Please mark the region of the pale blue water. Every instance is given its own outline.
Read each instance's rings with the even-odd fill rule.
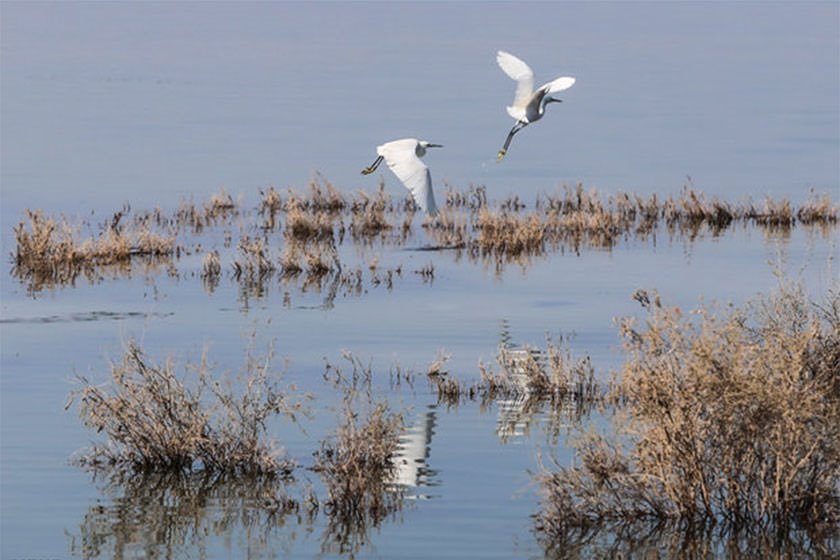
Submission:
[[[579,181],[608,193],[624,189],[675,195],[690,175],[697,189],[735,201],[769,194],[802,202],[812,187],[840,199],[840,9],[836,3],[418,4],[2,3],[2,65],[0,92],[2,147],[2,250],[6,256],[15,248],[11,229],[26,207],[102,219],[120,206],[173,208],[186,196],[202,202],[222,186],[254,207],[259,187],[303,188],[317,170],[344,192],[375,188],[380,175],[395,196],[403,189],[387,171],[365,178],[358,175],[382,141],[415,135],[447,146],[426,157],[437,185],[485,184],[492,199],[517,193],[530,205],[538,193]],[[601,377],[621,364],[620,341],[612,319],[638,311],[630,296],[637,287],[658,288],[667,301],[690,307],[701,299],[740,303],[776,284],[769,262],[778,262],[819,294],[836,278],[836,240],[796,229],[789,239],[766,239],[760,230],[733,228],[717,239],[626,241],[611,251],[587,250],[538,258],[525,270],[510,265],[499,278],[490,266],[455,260],[452,254],[372,248],[359,261],[378,255],[382,267],[401,264],[406,272],[390,292],[380,285],[361,297],[337,297],[333,308],[320,308],[320,294],[292,292],[292,307],[283,307],[283,288],[274,283],[264,297],[243,302],[228,276],[211,296],[200,287],[198,259],[179,261],[180,279],[138,276],[47,291],[34,299],[6,272],[1,276],[2,558],[66,558],[83,555],[75,547],[88,512],[115,499],[67,460],[93,437],[64,406],[75,373],[104,379],[109,359],[118,359],[123,341],[136,337],[154,356],[197,360],[206,345],[219,371],[238,369],[250,332],[290,361],[286,378],[318,393],[320,413],[307,424],[307,435],[288,427],[279,434],[293,456],[307,463],[315,441],[335,426],[334,398],[321,382],[324,358],[338,363],[343,348],[372,363],[382,384],[392,363],[420,372],[442,348],[451,354],[450,371],[467,379],[478,376],[477,362],[492,361],[504,319],[517,342],[542,345],[546,334],[571,333],[573,353],[591,356]],[[438,406],[427,465],[435,471],[430,500],[419,500],[372,534],[360,557],[539,557],[542,553],[528,529],[537,501],[527,471],[536,469],[538,452],[551,451],[568,460],[564,439],[555,447],[538,427],[502,446],[495,432],[497,412],[470,405],[451,410]],[[539,83],[567,73],[579,80],[543,120],[521,132],[501,165],[494,157],[512,123],[505,111],[514,85],[494,64],[496,49],[510,50],[533,66]],[[318,556],[323,517],[310,534],[304,526],[275,527],[262,548],[241,525],[174,548],[173,557],[195,557],[203,545],[211,558]],[[434,400],[421,378],[414,393],[404,390],[394,397],[420,413]],[[434,262],[435,282],[429,286],[411,271]]]

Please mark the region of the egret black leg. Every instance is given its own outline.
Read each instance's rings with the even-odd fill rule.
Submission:
[[[520,121],[515,125],[512,128],[507,137],[503,147],[498,153],[497,160],[500,161],[504,158],[514,135],[528,124]]]
[[[361,171],[361,174],[366,175],[373,173],[378,167],[381,163],[383,159],[383,156],[378,156],[372,164]]]

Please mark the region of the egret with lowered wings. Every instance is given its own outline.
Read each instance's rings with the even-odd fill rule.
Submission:
[[[575,82],[575,77],[560,77],[543,85],[535,91],[533,90],[534,82],[534,75],[532,70],[525,62],[511,54],[503,51],[497,51],[497,63],[508,76],[517,81],[517,85],[513,104],[507,107],[508,114],[518,121],[509,132],[503,147],[498,154],[499,161],[505,156],[514,135],[525,126],[542,118],[547,104],[563,101],[550,95],[570,88]]]
[[[431,217],[436,216],[438,212],[436,207],[429,169],[421,159],[426,153],[427,148],[442,147],[442,145],[412,138],[406,138],[385,143],[377,147],[378,158],[360,173],[367,175],[373,173],[384,159],[388,166],[411,193],[417,205]]]

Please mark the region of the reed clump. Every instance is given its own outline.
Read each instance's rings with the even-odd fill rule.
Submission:
[[[475,242],[482,253],[514,257],[523,254],[538,254],[543,252],[546,239],[546,227],[544,222],[537,213],[529,213],[523,216],[513,213],[492,211],[483,207],[479,212],[475,225],[478,232]]]
[[[385,191],[384,184],[380,184],[379,190],[375,196],[371,196],[363,191],[358,192],[353,198],[351,208],[351,215],[350,232],[354,239],[369,239],[380,235],[391,230],[393,226],[387,218],[386,213],[394,212],[393,202],[389,194]]]
[[[789,199],[785,197],[777,202],[771,197],[766,197],[762,207],[758,207],[754,205],[750,204],[746,210],[745,215],[759,225],[771,228],[782,228],[787,229],[792,227],[795,222],[795,212]]]
[[[342,541],[352,540],[353,536],[364,536],[370,523],[375,526],[402,507],[402,495],[392,482],[396,476],[400,436],[404,428],[403,415],[391,411],[386,402],[376,402],[372,395],[372,374],[370,365],[366,365],[346,351],[344,357],[352,365],[352,374],[344,374],[340,368],[328,363],[323,377],[343,390],[341,425],[334,434],[321,442],[319,450],[314,453],[314,470],[318,472],[327,490],[326,510],[330,518],[329,532],[341,537]]]
[[[256,238],[252,239],[249,235],[245,235],[240,239],[238,247],[239,251],[239,257],[233,262],[234,276],[237,280],[243,279],[248,283],[261,283],[272,275],[276,269],[271,256],[269,247],[265,240],[261,238]]]
[[[64,218],[57,219],[46,217],[41,210],[27,211],[28,222],[21,221],[15,228],[16,248],[13,257],[13,274],[22,279],[28,279],[35,291],[45,286],[73,282],[80,273],[93,274],[94,267],[116,265],[129,263],[133,257],[169,257],[175,253],[175,236],[162,235],[149,229],[147,225],[123,227],[120,223],[124,213],[118,211],[98,236],[79,240],[79,226],[72,225]]]
[[[312,240],[320,240],[331,239],[334,234],[334,221],[337,215],[321,210],[310,211],[310,202],[291,193],[286,203],[286,224],[283,236],[288,240],[304,242]]]
[[[219,252],[215,250],[206,254],[203,262],[201,276],[203,284],[209,293],[211,293],[215,290],[219,283],[222,271],[221,260]]]
[[[281,196],[272,185],[265,190],[260,190],[260,194],[261,200],[258,209],[259,214],[263,217],[263,228],[267,230],[274,230],[277,225],[277,216],[282,208],[282,201]]]
[[[800,224],[807,225],[829,225],[836,224],[838,219],[838,208],[832,204],[830,197],[826,194],[818,195],[812,192],[808,200],[797,210],[796,217]]]
[[[595,402],[601,396],[601,392],[595,380],[594,369],[588,356],[575,360],[567,348],[548,339],[545,351],[530,347],[510,348],[504,345],[500,346],[496,360],[501,369],[497,373],[483,363],[479,365],[484,392],[492,396],[524,394],[542,398],[561,399],[571,398],[579,402]]]
[[[225,220],[235,212],[237,206],[232,197],[223,187],[219,192],[212,195],[205,205],[205,215],[208,221]]]
[[[536,528],[546,543],[562,541],[570,532],[594,530],[607,525],[670,521],[690,526],[721,526],[782,534],[792,529],[836,531],[840,518],[840,294],[836,289],[819,305],[809,303],[802,289],[785,285],[773,294],[743,308],[717,309],[702,306],[691,317],[647,294],[636,294],[648,315],[643,327],[628,319],[621,324],[628,354],[615,394],[623,419],[612,438],[590,433],[578,442],[578,466],[546,470],[537,476],[542,488],[542,508],[536,519]]]
[[[80,416],[85,426],[105,435],[107,441],[93,445],[76,459],[81,466],[116,474],[148,472],[200,472],[223,475],[289,475],[294,467],[293,462],[283,457],[282,450],[266,437],[266,422],[277,415],[285,415],[294,420],[296,414],[305,413],[302,399],[290,396],[280,385],[271,367],[271,356],[259,357],[248,354],[242,374],[236,379],[230,376],[213,379],[205,354],[200,364],[185,367],[181,376],[172,360],[157,364],[152,363],[134,341],[128,343],[122,361],[111,365],[110,383],[106,385],[95,384],[84,377],[76,378],[82,387],[71,395],[71,401],[78,399]]]

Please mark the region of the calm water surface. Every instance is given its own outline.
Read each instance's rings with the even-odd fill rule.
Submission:
[[[2,254],[14,251],[13,227],[28,207],[101,221],[127,201],[136,209],[173,208],[185,197],[201,202],[222,186],[253,208],[259,187],[303,188],[317,171],[343,191],[374,190],[377,179],[358,175],[381,141],[415,135],[447,145],[427,158],[436,183],[462,188],[482,183],[495,200],[516,192],[530,205],[537,194],[580,181],[608,193],[623,189],[675,195],[690,175],[696,188],[732,201],[769,194],[802,202],[812,187],[840,199],[840,29],[837,3],[430,4],[248,4],[4,3],[0,7],[2,30],[2,209]],[[225,253],[225,276],[212,294],[200,285],[200,258],[179,260],[176,275],[139,273],[32,294],[5,271],[1,279],[0,395],[2,399],[2,558],[50,558],[131,556],[236,558],[333,556],[342,553],[326,536],[324,515],[314,520],[267,518],[251,493],[230,483],[207,491],[202,508],[179,511],[167,485],[109,487],[68,463],[73,454],[94,438],[64,406],[77,374],[103,380],[127,340],[136,338],[153,357],[197,361],[206,347],[217,371],[237,371],[253,335],[258,351],[273,343],[286,380],[316,394],[316,414],[300,428],[281,424],[271,427],[291,456],[308,465],[318,440],[337,426],[339,398],[323,382],[324,359],[340,364],[343,348],[373,364],[376,391],[407,411],[407,421],[425,440],[421,480],[402,512],[370,530],[359,557],[541,557],[529,525],[538,503],[528,472],[536,469],[540,452],[568,462],[573,452],[541,415],[503,442],[497,431],[509,405],[438,406],[421,375],[413,388],[389,389],[388,372],[395,365],[422,373],[441,348],[450,354],[449,371],[466,380],[477,378],[479,360],[492,363],[502,334],[521,344],[543,345],[546,335],[569,334],[574,355],[590,355],[601,380],[621,364],[620,342],[612,318],[638,312],[631,295],[636,288],[657,288],[668,302],[690,307],[702,300],[741,303],[777,284],[772,269],[778,265],[818,295],[836,278],[836,236],[798,229],[784,237],[735,226],[717,238],[624,240],[615,249],[557,253],[503,271],[444,252],[412,251],[427,242],[421,233],[402,248],[376,246],[348,253],[347,262],[404,268],[391,290],[382,285],[324,304],[324,293],[272,283],[260,297],[245,296],[229,275],[231,253]],[[530,62],[539,81],[570,73],[579,81],[543,121],[520,133],[502,165],[493,160],[512,122],[504,112],[514,85],[495,66],[494,53],[503,47]],[[206,249],[222,247],[220,230],[200,240]],[[431,263],[436,271],[431,284],[412,272]],[[381,172],[389,193],[403,195],[392,174]],[[319,484],[312,473],[300,475],[297,485]],[[605,419],[586,417],[584,427]]]

